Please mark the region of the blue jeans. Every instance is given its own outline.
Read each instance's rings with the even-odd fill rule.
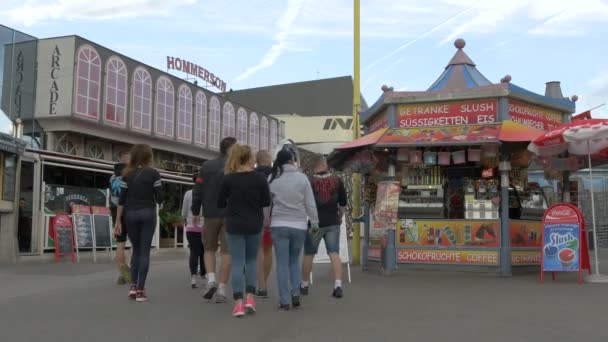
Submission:
[[[301,266],[300,257],[303,247],[307,231],[288,227],[271,227],[272,238],[276,256],[276,268],[279,291],[280,304],[289,304],[291,300],[290,296],[300,296],[301,272]],[[290,288],[290,280],[291,282],[291,291]]]
[[[230,255],[232,259],[231,282],[234,300],[243,299],[243,291],[245,290],[247,294],[251,294],[255,293],[257,280],[257,256],[261,241],[262,233],[252,235],[238,234],[226,234],[227,241]]]
[[[339,254],[340,248],[340,231],[341,227],[338,225],[335,226],[321,227],[318,234],[313,238],[310,234],[307,234],[304,249],[305,255],[310,256],[315,256],[318,252],[319,245],[322,238],[325,242],[326,249],[328,255],[334,253]]]

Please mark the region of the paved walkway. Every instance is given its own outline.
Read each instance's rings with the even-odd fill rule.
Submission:
[[[201,299],[202,291],[189,289],[185,254],[163,254],[154,257],[149,280],[149,302],[140,304],[126,300],[126,288],[114,285],[115,273],[110,263],[53,264],[36,262],[0,268],[0,341],[195,341],[250,341],[255,342],[292,341],[373,341],[467,341],[527,341],[608,341],[608,284],[577,284],[575,275],[562,275],[557,282],[540,285],[536,274],[517,275],[510,278],[500,278],[493,274],[402,270],[390,277],[383,277],[374,269],[364,273],[354,269],[352,284],[345,287],[346,298],[338,301],[330,297],[331,284],[329,269],[326,265],[318,266],[311,295],[303,299],[303,309],[287,312],[276,311],[276,292],[272,291],[273,298],[258,302],[258,315],[237,320],[230,317],[231,305],[206,303]]]

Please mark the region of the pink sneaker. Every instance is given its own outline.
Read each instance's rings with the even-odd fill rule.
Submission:
[[[137,289],[136,290],[136,285],[131,285],[129,291],[128,297],[131,299],[136,299]]]
[[[235,317],[241,317],[245,315],[245,308],[242,302],[242,301],[239,303],[235,304],[232,314]]]
[[[245,307],[248,314],[252,314],[256,312],[256,306],[254,298],[252,294],[248,294],[246,300]]]
[[[149,299],[148,298],[144,290],[137,290],[136,295],[136,302],[145,302]]]

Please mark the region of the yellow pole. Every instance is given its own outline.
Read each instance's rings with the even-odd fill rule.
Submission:
[[[354,0],[354,75],[353,86],[354,90],[353,99],[353,139],[358,139],[360,131],[359,115],[360,101],[360,0]],[[353,192],[352,197],[353,209],[353,217],[358,218],[361,216],[360,174],[353,174],[352,180],[354,185],[352,186]],[[353,265],[360,265],[360,254],[361,238],[360,223],[354,223],[353,228],[353,242],[352,246],[353,250]]]

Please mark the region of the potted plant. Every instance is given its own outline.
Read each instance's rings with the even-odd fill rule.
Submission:
[[[174,247],[174,239],[176,228],[182,224],[182,219],[179,213],[174,211],[166,210],[162,210],[159,212],[160,234],[160,247],[165,248],[169,248]]]

